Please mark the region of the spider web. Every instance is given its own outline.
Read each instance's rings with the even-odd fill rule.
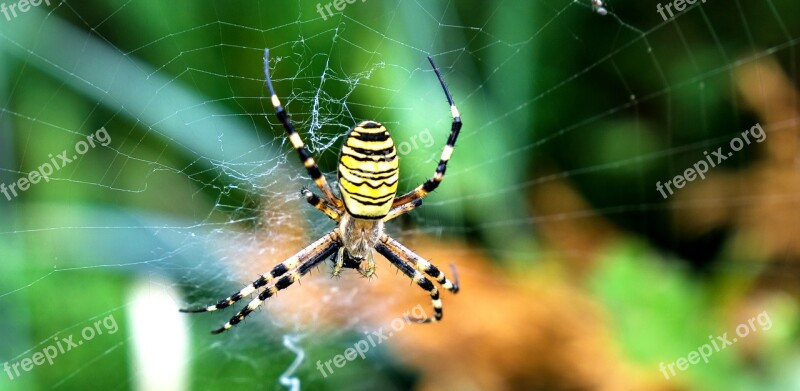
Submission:
[[[466,123],[443,186],[420,208],[390,230],[392,234],[471,238],[501,262],[531,263],[538,257],[530,238],[541,224],[603,216],[631,231],[662,233],[661,241],[675,241],[647,213],[668,213],[688,205],[662,202],[653,188],[655,181],[681,172],[705,150],[712,150],[758,121],[733,87],[721,95],[707,92],[720,83],[730,83],[740,66],[775,58],[796,85],[797,6],[786,1],[707,2],[664,22],[649,3],[614,2],[606,16],[593,12],[591,2],[563,0],[460,5],[444,1],[355,2],[333,16],[321,17],[315,3],[211,2],[199,13],[182,12],[181,5],[135,0],[103,2],[64,2],[36,7],[8,22],[0,17],[2,107],[0,111],[0,180],[10,183],[101,127],[108,130],[113,142],[93,150],[11,202],[0,202],[4,262],[0,271],[13,277],[0,283],[0,323],[7,332],[2,361],[16,361],[51,344],[54,337],[74,333],[97,320],[115,313],[125,337],[92,340],[93,348],[60,359],[65,377],[48,376],[42,366],[1,387],[69,389],[107,358],[120,356],[138,342],[129,321],[141,300],[127,292],[137,286],[174,308],[215,302],[332,228],[332,224],[302,201],[298,188],[312,185],[273,114],[263,82],[262,57],[267,46],[276,89],[306,144],[332,182],[339,144],[352,125],[365,118],[380,120],[409,151],[402,156],[400,189],[410,189],[432,175],[450,126],[449,108],[425,57],[431,54],[443,72]],[[193,336],[180,362],[216,370],[193,374],[193,384],[217,382],[239,388],[323,387],[323,378],[306,362],[294,362],[309,349],[337,354],[337,341],[374,327],[368,320],[375,307],[353,304],[393,298],[353,299],[369,291],[357,277],[330,280],[326,264],[291,290],[317,289],[319,302],[290,302],[284,293],[224,338]],[[595,207],[582,211],[529,216],[527,193],[555,181],[572,181]],[[36,303],[63,288],[67,300],[84,287],[115,293],[74,312],[74,324],[55,323],[40,331]],[[159,323],[186,322],[194,332],[222,325],[233,311],[188,317],[165,311]],[[343,327],[332,330],[318,324],[320,304],[348,315]],[[700,209],[760,201],[724,194],[701,205]],[[119,390],[136,381],[137,370],[103,381]],[[797,125],[797,116],[768,124],[768,137]],[[625,188],[593,199],[590,189],[614,185]],[[747,45],[730,45],[729,25],[734,24]],[[798,198],[777,190],[764,198]],[[755,152],[744,150],[738,164],[745,165]],[[709,123],[723,109],[727,124]],[[431,146],[419,140],[425,130],[434,138]],[[547,58],[559,44],[563,59]],[[761,26],[778,24],[780,35]],[[62,302],[52,310],[74,305]],[[665,162],[668,172],[655,168]]]

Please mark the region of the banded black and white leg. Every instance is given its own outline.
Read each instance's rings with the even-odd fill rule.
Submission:
[[[424,273],[433,278],[444,288],[453,293],[458,293],[459,289],[458,275],[455,266],[451,264],[451,269],[453,273],[453,281],[450,281],[440,269],[425,259],[421,257],[396,240],[384,234],[379,240],[387,246],[389,250],[398,255],[417,270]]]
[[[179,311],[191,313],[209,312],[228,307],[262,287],[269,286],[253,299],[241,310],[235,315],[222,327],[211,332],[217,334],[226,331],[240,322],[256,309],[268,298],[296,282],[304,275],[339,249],[341,245],[338,229],[335,229],[274,268],[269,272],[262,275],[255,281],[228,298],[221,300],[216,304],[205,307],[192,309],[183,309]]]
[[[340,212],[333,207],[326,201],[315,194],[307,188],[301,189],[301,193],[309,204],[310,204],[330,218],[332,221],[338,222],[341,217]]]
[[[383,218],[383,222],[389,221],[406,213],[418,207],[423,203],[421,198],[402,205],[396,206],[391,208],[388,214]]]
[[[423,289],[429,292],[431,298],[434,311],[434,317],[418,318],[411,319],[421,323],[427,323],[436,322],[442,319],[443,315],[442,302],[438,290],[428,278],[426,278],[418,268],[424,269],[424,272],[434,278],[444,287],[454,293],[459,292],[458,283],[453,283],[448,280],[440,270],[426,261],[422,263],[419,262],[415,264],[415,260],[423,260],[421,258],[397,242],[385,235],[384,235],[375,247],[376,251],[385,257],[391,263],[415,282]],[[408,256],[413,256],[413,260]]]
[[[462,125],[460,114],[454,102],[450,92],[439,70],[432,59],[429,55],[428,59],[442,87],[450,106],[452,118],[451,131],[446,144],[441,155],[440,160],[433,176],[424,183],[410,192],[395,199],[392,206],[396,212],[392,218],[396,217],[413,209],[418,205],[414,204],[406,209],[395,209],[421,199],[436,189],[443,179],[447,166],[447,164],[451,157]]]
[[[286,131],[294,149],[297,150],[300,159],[311,177],[322,192],[327,202],[335,207],[336,209],[341,210],[343,204],[341,200],[335,196],[331,188],[322,174],[316,162],[306,148],[300,136],[294,127],[273,88],[271,81],[269,69],[269,50],[265,48],[264,63],[264,69],[266,82],[271,98],[271,102],[276,112],[276,115]]]

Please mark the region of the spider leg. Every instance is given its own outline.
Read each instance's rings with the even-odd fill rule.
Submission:
[[[271,271],[263,274],[256,280],[243,288],[236,293],[209,306],[197,308],[179,309],[180,312],[189,313],[195,313],[210,312],[225,308],[239,301],[244,297],[253,293],[258,289],[270,283],[276,278],[297,267],[297,265],[312,257],[332,240],[331,233],[319,239],[288,259],[274,267]]]
[[[322,212],[335,222],[338,222],[341,216],[338,211],[325,201],[308,189],[304,187],[301,192],[307,202]]]
[[[212,331],[213,334],[219,334],[231,328],[242,321],[262,304],[270,297],[275,295],[279,291],[287,288],[297,281],[303,276],[337,250],[340,246],[338,230],[335,230],[330,233],[310,246],[300,252],[306,252],[302,258],[297,269],[284,275],[275,282],[275,284],[262,291],[257,297],[252,300],[226,323],[220,328]]]
[[[300,135],[297,133],[273,88],[270,77],[268,60],[269,56],[269,50],[265,48],[264,64],[264,68],[267,86],[271,96],[271,102],[276,111],[276,115],[286,131],[293,146],[297,151],[300,158],[312,179],[321,190],[327,201],[338,209],[342,207],[342,201],[335,196],[325,178],[322,174],[317,164],[311,155],[305,147]]]
[[[433,278],[444,288],[455,294],[459,291],[458,275],[454,265],[450,264],[453,275],[453,281],[451,282],[440,269],[415,253],[396,240],[384,234],[379,240],[383,243],[393,252],[401,256],[406,262],[411,264],[417,270],[424,273]]]
[[[340,245],[338,231],[334,230],[313,243],[260,277],[254,282],[228,298],[220,300],[217,304],[202,308],[190,309],[180,309],[181,312],[194,313],[215,311],[227,307],[276,279],[275,284],[259,294],[258,298],[254,299],[222,328],[214,331],[215,334],[226,330],[239,322],[262,303],[262,301],[295,282],[312,268],[332,254]]]
[[[432,66],[443,89],[451,109],[452,121],[450,135],[441,155],[440,161],[435,171],[434,176],[418,187],[405,195],[396,198],[393,203],[394,208],[413,202],[424,197],[438,187],[444,176],[447,166],[447,164],[451,157],[462,125],[460,114],[446,85],[439,70],[432,59],[429,55],[428,59]]]
[[[434,317],[418,318],[411,319],[421,323],[428,323],[437,322],[443,318],[442,302],[439,296],[439,291],[430,280],[423,276],[424,275],[403,259],[401,255],[396,253],[385,243],[379,241],[375,249],[401,271],[409,277],[423,289],[429,292],[431,298],[434,311]]]
[[[420,198],[405,204],[400,205],[392,208],[389,212],[383,219],[384,222],[386,222],[402,215],[422,205],[422,199]]]

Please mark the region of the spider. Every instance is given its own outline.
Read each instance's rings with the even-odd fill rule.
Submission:
[[[398,156],[390,134],[384,126],[374,121],[363,121],[350,130],[343,144],[338,162],[338,185],[341,198],[336,197],[291,122],[272,86],[268,65],[269,53],[268,48],[263,59],[266,82],[276,114],[307,171],[323,194],[323,199],[305,187],[300,191],[305,200],[336,223],[337,227],[327,234],[232,295],[207,307],[179,310],[188,313],[210,312],[228,307],[263,287],[267,287],[219,329],[211,331],[216,334],[226,331],[243,320],[266,300],[296,282],[305,274],[329,257],[334,261],[333,274],[338,276],[344,268],[356,269],[367,278],[375,273],[374,249],[430,295],[434,312],[434,317],[412,318],[420,324],[441,321],[443,314],[439,291],[423,273],[432,278],[445,289],[457,294],[459,287],[455,266],[451,266],[455,278],[453,283],[435,266],[383,232],[384,223],[419,207],[424,197],[436,189],[442,180],[462,125],[459,112],[439,70],[429,55],[428,59],[440,83],[451,109],[452,121],[450,134],[433,177],[406,194],[396,197],[399,174]]]

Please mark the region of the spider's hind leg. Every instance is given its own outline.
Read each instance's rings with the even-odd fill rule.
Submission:
[[[257,297],[253,299],[222,327],[212,332],[217,334],[229,329],[245,319],[248,315],[259,307],[265,300],[291,285],[317,265],[326,259],[338,249],[341,245],[339,234],[337,228],[300,251],[282,263],[274,267],[271,271],[264,274],[252,283],[246,286],[236,293],[212,305],[204,307],[179,309],[181,312],[194,313],[216,311],[230,306],[262,287],[267,286]]]
[[[450,264],[453,275],[453,281],[449,280],[444,273],[437,267],[428,261],[418,255],[391,237],[385,236],[380,239],[387,247],[391,251],[401,256],[403,260],[411,265],[415,269],[435,279],[442,287],[455,294],[460,290],[457,272],[454,265]]]
[[[433,317],[415,318],[409,318],[420,323],[431,323],[440,321],[443,315],[442,308],[442,300],[439,296],[439,291],[428,278],[421,274],[424,272],[416,269],[421,265],[415,263],[415,259],[409,259],[404,249],[407,250],[385,234],[375,246],[375,250],[389,260],[389,262],[410,278],[421,288],[427,291],[431,298],[431,303],[433,306]],[[429,268],[425,272],[432,276],[446,289],[454,293],[458,293],[458,284],[453,284],[437,269],[434,270]],[[407,252],[413,254],[409,249]]]

